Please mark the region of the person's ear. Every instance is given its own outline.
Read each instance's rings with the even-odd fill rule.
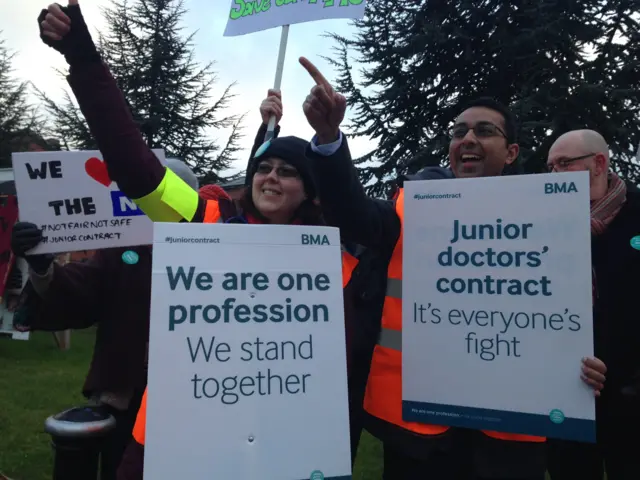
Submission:
[[[519,145],[517,144],[510,144],[512,145],[508,145],[507,157],[506,164],[509,165],[515,162],[518,156],[519,152]]]
[[[594,158],[595,166],[595,174],[598,176],[607,174],[607,164],[605,155],[601,153],[597,153]]]

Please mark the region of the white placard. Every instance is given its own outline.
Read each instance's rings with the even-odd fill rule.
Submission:
[[[589,181],[587,172],[487,178],[405,182],[405,211],[402,301],[403,307],[403,419],[419,422],[588,441],[595,441],[595,407],[593,390],[580,380],[582,357],[593,355],[592,291]]]
[[[20,221],[35,223],[43,229],[43,242],[28,253],[33,254],[56,253],[151,244],[153,236],[152,222],[137,206],[134,202],[123,195],[109,177],[106,166],[99,151],[63,151],[59,152],[35,152],[13,153],[13,168],[19,207]],[[162,163],[166,164],[164,150],[152,150]]]
[[[223,36],[235,36],[248,34],[280,26],[327,19],[348,18],[356,19],[364,16],[366,0],[232,0],[230,9],[228,22]]]
[[[233,479],[301,480],[306,479],[351,479],[341,258],[339,231],[333,228],[218,224],[154,224],[154,242],[145,459],[145,479],[186,478],[190,480]]]

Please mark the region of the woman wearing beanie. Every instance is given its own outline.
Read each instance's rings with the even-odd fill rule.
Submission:
[[[102,61],[89,32],[77,2],[72,2],[67,8],[54,4],[39,15],[40,36],[44,43],[63,54],[70,67],[70,74],[67,78],[106,163],[111,178],[117,183],[124,194],[135,200],[152,220],[167,222],[204,222],[208,202],[201,198],[173,172],[162,165],[147,145],[134,121],[124,98],[108,68]],[[223,221],[254,223],[315,223],[318,218],[317,208],[312,208],[315,192],[305,160],[306,141],[295,137],[275,138],[259,149],[248,176],[252,183],[238,211],[230,211],[225,199],[219,201]]]
[[[322,225],[319,208],[314,202],[316,193],[305,157],[307,142],[296,137],[276,138],[258,148],[247,172],[248,189],[238,205],[228,199],[206,200],[184,182],[174,173],[162,165],[145,142],[133,119],[122,94],[106,65],[102,61],[88,30],[77,2],[73,0],[67,8],[54,4],[39,15],[40,36],[43,42],[64,55],[71,68],[67,78],[92,133],[102,154],[110,176],[118,185],[121,191],[136,202],[150,219],[161,222],[181,222]],[[120,480],[142,479],[146,391],[133,435],[135,439],[125,455],[118,476]]]

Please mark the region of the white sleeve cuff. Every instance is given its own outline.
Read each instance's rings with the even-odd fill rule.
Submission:
[[[316,144],[317,140],[317,135],[314,135],[310,143],[311,149],[313,152],[323,156],[330,156],[334,154],[338,151],[342,144],[343,138],[342,133],[340,130],[338,139],[334,142],[329,144],[319,145]]]

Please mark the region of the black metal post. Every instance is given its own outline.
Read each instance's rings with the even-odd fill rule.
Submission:
[[[73,408],[49,417],[45,422],[45,431],[51,435],[54,454],[54,468],[52,480],[97,480],[101,446],[105,437],[115,428],[115,418],[99,406],[86,406]]]

